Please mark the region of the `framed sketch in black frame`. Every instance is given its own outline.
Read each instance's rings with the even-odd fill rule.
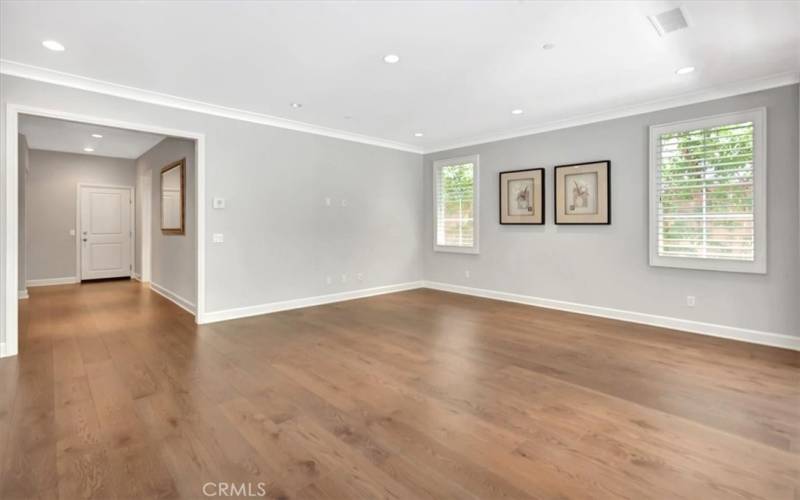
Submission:
[[[611,223],[611,187],[610,174],[611,162],[607,160],[592,162],[554,166],[554,216],[556,224],[572,224],[607,225]]]
[[[499,224],[540,225],[545,223],[544,185],[545,175],[544,168],[529,169],[499,172]]]

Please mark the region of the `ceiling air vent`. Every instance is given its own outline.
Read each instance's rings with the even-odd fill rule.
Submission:
[[[659,36],[664,36],[672,32],[683,29],[688,27],[686,19],[680,7],[652,16],[647,16]]]

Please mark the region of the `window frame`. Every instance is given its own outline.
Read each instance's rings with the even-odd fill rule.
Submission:
[[[432,170],[433,180],[433,248],[434,252],[442,252],[468,254],[479,254],[479,213],[480,215],[479,194],[480,178],[479,157],[478,153],[477,154],[444,159],[434,161]],[[438,237],[439,208],[437,202],[439,187],[439,177],[438,172],[442,167],[465,164],[466,163],[473,163],[473,246],[467,247],[448,245],[438,245]]]
[[[767,274],[767,132],[766,107],[753,109],[649,126],[649,266],[714,271]],[[658,164],[658,139],[661,134],[716,127],[740,122],[753,122],[753,187],[754,261],[737,261],[724,259],[662,256],[658,255],[658,207],[659,203],[657,187]]]

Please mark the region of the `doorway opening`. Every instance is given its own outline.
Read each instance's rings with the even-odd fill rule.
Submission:
[[[19,305],[54,285],[86,286],[101,280],[136,280],[194,315],[194,322],[202,323],[204,308],[204,216],[201,206],[204,177],[204,135],[196,133],[102,119],[8,104],[7,115],[6,195],[7,218],[6,233],[3,314],[4,341],[0,347],[0,358],[19,353]],[[177,163],[183,167],[162,178],[162,167]],[[183,223],[182,228],[169,227],[176,219]]]

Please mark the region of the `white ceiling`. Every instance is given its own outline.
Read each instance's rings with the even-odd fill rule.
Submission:
[[[360,2],[74,2],[3,1],[1,11],[0,55],[2,59],[213,104],[401,143],[413,149],[430,151],[450,145],[507,135],[552,123],[694,94],[724,85],[800,72],[800,1],[763,1],[543,2],[500,1]],[[646,17],[678,6],[683,7],[691,27],[659,38]],[[44,39],[54,39],[66,46],[66,52],[54,53],[40,46]],[[397,53],[402,60],[393,66],[383,63],[383,55]],[[689,76],[676,76],[675,69],[690,65],[698,69]],[[525,110],[521,116],[509,113],[516,107]],[[542,50],[544,43],[556,44],[553,50]],[[299,110],[290,107],[291,101],[304,104]]]
[[[30,149],[35,149],[131,159],[136,159],[164,139],[164,136],[116,128],[96,126],[68,121],[27,115],[21,115],[19,122],[19,130],[26,138]],[[93,148],[95,152],[84,152],[85,147]],[[91,134],[100,134],[103,138],[94,138]]]

